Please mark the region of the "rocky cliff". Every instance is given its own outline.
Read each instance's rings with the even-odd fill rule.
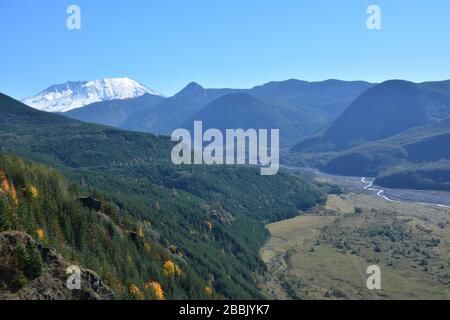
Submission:
[[[0,300],[110,300],[115,299],[114,293],[109,287],[105,285],[97,274],[90,270],[80,268],[80,289],[76,289],[72,290],[68,288],[67,281],[71,275],[66,272],[71,265],[56,250],[42,246],[26,233],[11,231],[0,233]]]

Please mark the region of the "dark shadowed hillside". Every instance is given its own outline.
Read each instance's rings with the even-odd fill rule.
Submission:
[[[309,82],[297,80],[288,80],[279,82],[273,82],[250,89],[206,89],[195,83],[191,83],[185,88],[174,96],[164,100],[160,96],[150,100],[148,96],[120,101],[98,103],[82,108],[68,112],[67,116],[86,121],[110,125],[124,129],[169,135],[174,129],[186,126],[186,120],[191,120],[193,116],[215,100],[232,93],[245,93],[260,99],[262,104],[277,106],[283,117],[289,116],[290,121],[280,120],[279,112],[271,112],[275,119],[267,124],[276,125],[285,133],[284,145],[291,145],[300,139],[316,131],[335,118],[359,95],[373,85],[362,81],[349,82],[336,80],[329,80],[321,82]],[[256,123],[261,123],[260,119],[267,118],[267,108],[255,108],[250,100],[235,101],[227,100],[236,105],[231,108],[236,112],[241,112],[238,108],[242,108],[242,114],[246,116],[249,120],[256,119]],[[213,119],[214,114],[207,116],[214,122],[220,122],[221,118]],[[234,124],[229,122],[228,128],[235,128]],[[244,101],[249,101],[250,105],[245,105]],[[218,101],[219,105],[224,101]]]
[[[148,132],[159,134],[170,134],[174,129],[179,128],[181,123],[210,102],[224,95],[239,90],[227,89],[206,89],[196,83],[191,83],[174,96],[165,100],[151,110],[147,111],[138,112],[132,115],[119,126],[124,129]]]
[[[350,103],[365,91],[375,85],[362,81],[351,81],[329,80],[318,82],[310,82],[293,79],[284,81],[272,82],[254,88],[249,91],[251,94],[270,101],[274,101],[307,110],[319,112],[326,116],[328,121],[334,119],[348,107]]]
[[[376,86],[368,90],[354,101],[331,125],[322,132],[301,142],[293,148],[293,151],[302,151],[315,150],[319,151],[334,150],[340,150],[370,141],[380,140],[392,136],[408,129],[443,119],[450,116],[450,91],[444,91],[440,92],[430,89],[428,85],[415,84],[410,82],[393,80]]]
[[[381,177],[377,182],[384,185],[428,189],[446,189],[447,174],[442,174],[440,178],[435,173],[443,170],[450,155],[448,146],[450,145],[450,127],[449,123],[450,109],[450,86],[448,81],[417,84],[404,81],[388,81],[369,90],[355,101],[340,117],[327,128],[293,147],[290,162],[305,165],[311,165],[330,173],[346,175]]]
[[[72,118],[84,121],[118,127],[132,114],[148,111],[154,106],[165,99],[164,97],[148,94],[136,98],[123,100],[115,100],[95,103],[82,108],[74,109],[63,114]]]
[[[313,114],[301,110],[301,109],[286,105],[280,105],[262,100],[246,93],[236,93],[227,95],[212,102],[202,109],[181,125],[181,127],[191,129],[193,128],[194,121],[202,121],[204,130],[211,128],[215,128],[225,132],[226,129],[232,128],[251,129],[280,129],[280,142],[281,146],[289,146],[296,142],[296,137],[305,135],[313,129],[315,121]]]

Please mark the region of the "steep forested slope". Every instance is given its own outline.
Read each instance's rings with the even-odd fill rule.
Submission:
[[[127,132],[68,119],[61,116],[35,111],[4,95],[0,95],[0,146],[3,150],[57,167],[67,176],[71,184],[77,184],[81,195],[92,195],[117,208],[118,224],[134,226],[138,234],[144,234],[145,241],[159,244],[177,258],[182,269],[192,270],[192,275],[185,280],[195,282],[198,286],[184,285],[162,288],[174,293],[171,297],[204,297],[204,284],[220,297],[231,298],[260,298],[253,273],[262,267],[257,254],[267,235],[262,222],[292,216],[322,200],[321,192],[307,182],[283,173],[273,177],[261,177],[257,168],[174,166],[170,161],[171,141],[148,134]],[[132,278],[141,290],[145,290],[144,278],[161,276],[161,270],[147,273],[137,269]],[[101,257],[106,254],[101,248],[92,254]],[[102,274],[108,274],[108,268],[99,270],[94,266],[94,270]],[[145,254],[135,253],[141,259],[145,259]],[[135,264],[146,265],[140,259]],[[117,276],[122,283],[127,279]],[[196,274],[202,275],[196,281]]]
[[[54,248],[73,264],[91,268],[100,273],[104,281],[113,287],[118,298],[140,298],[140,294],[148,298],[157,298],[156,293],[148,284],[152,282],[159,283],[164,289],[166,298],[209,298],[203,289],[208,285],[175,253],[171,253],[145,234],[146,223],[139,223],[129,217],[120,215],[120,210],[112,203],[101,201],[101,208],[95,209],[84,206],[78,198],[81,191],[77,185],[69,186],[65,178],[55,170],[15,157],[0,153],[0,231],[12,230],[25,232],[33,236],[40,246]],[[0,264],[2,271],[0,291],[4,289],[12,293],[20,291],[42,275],[43,261],[50,254],[51,250],[38,249],[28,241],[17,242],[16,247],[11,249],[10,262],[2,260]],[[42,283],[39,292],[53,291],[52,282],[63,281],[64,288],[64,269],[61,276],[55,280],[48,276],[38,280]],[[183,271],[178,275],[164,276],[165,265],[169,262],[176,265]],[[29,257],[21,264],[14,264],[11,259],[25,249],[29,251]],[[38,296],[38,291],[34,292],[28,287],[28,295]],[[69,298],[66,292],[62,297],[56,296],[52,298]],[[140,288],[141,294],[136,291],[134,287]],[[58,257],[53,252],[53,261]],[[56,260],[51,264],[62,264]],[[81,292],[78,298],[83,298]],[[27,238],[21,236],[15,238]]]

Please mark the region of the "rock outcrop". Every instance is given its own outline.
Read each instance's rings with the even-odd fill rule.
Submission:
[[[14,231],[10,231],[0,233],[0,300],[111,300],[115,299],[114,293],[109,287],[104,284],[99,276],[95,272],[75,266],[74,268],[80,270],[80,289],[69,289],[67,283],[71,274],[67,272],[68,268],[72,265],[63,258],[56,250],[42,246],[26,233]],[[24,269],[22,259],[19,255],[30,255],[30,262]]]

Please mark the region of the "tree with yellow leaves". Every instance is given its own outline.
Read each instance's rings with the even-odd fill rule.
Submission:
[[[36,234],[38,238],[41,242],[45,242],[46,239],[45,232],[42,228],[38,228],[36,231]]]
[[[146,290],[147,289],[151,290],[157,299],[158,300],[165,300],[165,297],[164,292],[161,286],[158,282],[149,282],[144,286]]]
[[[143,228],[141,227],[139,227],[137,231],[137,236],[141,239],[143,239],[145,235],[144,232]]]
[[[205,223],[209,231],[212,231],[213,229],[213,223],[209,221],[205,221]]]
[[[6,193],[10,193],[11,191],[11,189],[9,181],[4,177],[3,177],[1,181],[0,188],[2,191]]]
[[[30,185],[28,188],[28,190],[33,198],[36,199],[39,197],[39,192],[36,186]]]
[[[205,292],[207,296],[212,296],[213,292],[213,289],[210,287],[205,287]]]
[[[147,254],[150,254],[152,249],[152,247],[150,243],[149,242],[145,242],[144,244],[144,248]]]
[[[133,299],[138,300],[144,300],[145,298],[145,297],[143,293],[137,285],[133,284],[130,287],[130,293],[133,298]]]
[[[15,187],[11,185],[9,181],[4,177],[3,177],[0,184],[0,189],[4,192],[10,195],[15,205],[19,205],[19,200]]]
[[[165,276],[169,277],[174,276],[178,276],[181,274],[181,270],[180,269],[173,261],[169,260],[167,261],[166,261],[163,267],[163,272]]]

